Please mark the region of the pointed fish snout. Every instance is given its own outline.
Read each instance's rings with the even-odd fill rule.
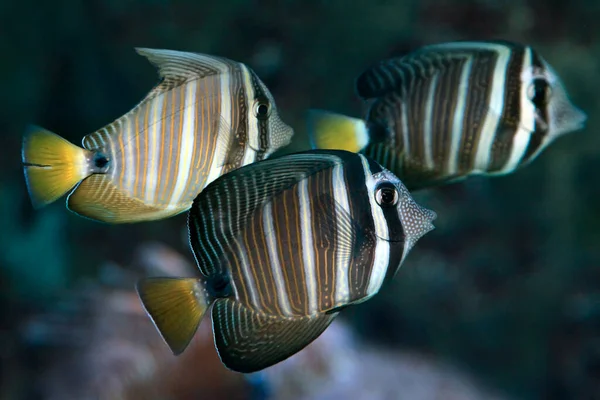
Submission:
[[[570,118],[569,118],[572,122],[574,129],[582,129],[587,121],[588,118],[586,113],[582,110],[578,108],[573,106],[571,113]]]
[[[419,239],[427,233],[435,229],[433,222],[437,217],[437,213],[418,204],[411,198],[410,201],[404,202],[400,209],[400,216],[404,229],[407,241],[412,243],[411,247]]]
[[[432,210],[428,209],[424,207],[420,207],[423,214],[423,220],[425,221],[424,226],[424,231],[421,236],[422,236],[431,231],[435,229],[435,225],[433,223],[437,218],[437,213]]]
[[[437,213],[431,210],[419,205],[419,215],[420,213],[419,219],[421,222],[418,229],[415,233],[415,240],[419,239],[429,232],[435,229],[433,222],[437,217]]]

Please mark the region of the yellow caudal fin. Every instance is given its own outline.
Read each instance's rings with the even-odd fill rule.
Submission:
[[[206,299],[202,285],[198,279],[192,278],[147,278],[139,281],[137,285],[137,291],[145,309],[163,338],[175,355],[182,353],[191,341],[209,304]]]
[[[310,110],[308,115],[307,126],[311,148],[316,149],[346,150],[353,152],[357,152],[366,146],[369,140],[365,122],[363,120],[321,110]]]
[[[23,137],[22,160],[29,194],[34,208],[39,208],[53,202],[62,196],[79,182],[91,174],[88,161],[91,157],[91,152],[75,145],[55,134],[42,128],[30,126]]]

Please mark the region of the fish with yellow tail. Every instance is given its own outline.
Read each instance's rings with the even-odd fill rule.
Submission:
[[[503,175],[508,174],[530,163],[550,144],[561,135],[583,128],[587,115],[572,104],[560,79],[550,65],[530,46],[504,41],[484,41],[480,42],[454,42],[427,46],[405,56],[386,60],[365,70],[356,80],[356,91],[361,98],[369,102],[369,107],[365,120],[320,110],[312,110],[307,121],[312,148],[341,149],[365,154],[393,172],[412,190],[459,181],[473,175]]]
[[[38,127],[31,127],[24,136],[22,154],[25,176],[33,207],[39,208],[55,201],[74,188],[67,198],[67,208],[84,217],[108,223],[131,223],[166,218],[188,210],[197,194],[210,182],[229,171],[265,158],[291,141],[293,130],[280,119],[272,94],[254,72],[244,64],[220,57],[179,51],[136,48],[137,52],[157,67],[161,80],[136,107],[109,125],[84,137],[81,148],[53,133]]]
[[[364,155],[342,151],[313,150],[264,160],[233,171],[215,180],[197,196],[188,215],[190,245],[200,271],[199,278],[147,278],[138,282],[137,289],[144,307],[173,354],[181,354],[190,342],[204,314],[210,310],[216,348],[223,364],[229,369],[244,373],[255,372],[276,364],[298,352],[318,337],[344,308],[366,301],[376,294],[384,284],[392,279],[416,242],[433,228],[435,213],[417,204],[402,183],[395,175]]]

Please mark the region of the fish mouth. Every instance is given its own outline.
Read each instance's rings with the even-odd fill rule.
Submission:
[[[405,241],[405,239],[404,238],[395,240],[393,239],[389,239],[383,238],[378,235],[375,235],[377,238],[383,241],[390,243],[404,243]]]

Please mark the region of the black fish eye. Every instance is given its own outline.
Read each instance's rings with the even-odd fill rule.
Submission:
[[[263,97],[256,99],[254,107],[254,111],[256,118],[261,119],[265,119],[269,117],[271,111],[270,102],[265,98]]]
[[[376,189],[375,196],[377,203],[382,207],[391,207],[395,206],[398,202],[399,198],[399,194],[395,186],[389,183],[387,184],[382,184]]]
[[[527,90],[527,95],[528,97],[536,107],[540,108],[548,103],[552,94],[552,89],[549,83],[546,79],[542,78],[536,78],[530,84]]]

